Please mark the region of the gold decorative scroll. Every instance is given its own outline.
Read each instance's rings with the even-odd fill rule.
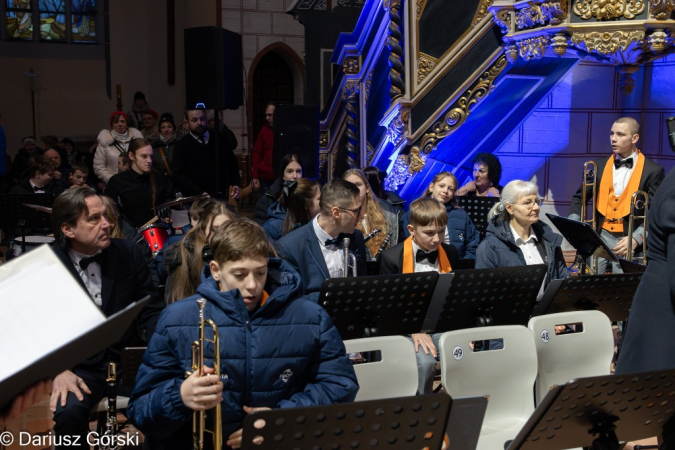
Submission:
[[[417,68],[418,74],[417,78],[418,84],[422,82],[431,71],[436,67],[437,61],[436,59],[421,52],[419,54],[420,56],[417,62]]]
[[[572,33],[571,42],[575,45],[583,44],[588,51],[597,53],[601,55],[609,56],[619,51],[625,51],[632,42],[641,42],[645,37],[645,31],[630,31],[628,32],[616,31],[613,32]]]
[[[417,0],[416,3],[416,17],[418,21],[419,21],[427,1],[428,0]]]
[[[599,20],[610,20],[622,17],[628,19],[632,19],[636,16],[644,12],[646,3],[642,0],[576,0],[573,6],[573,12],[578,16],[585,20],[592,18]]]
[[[410,110],[403,110],[392,120],[388,127],[387,132],[390,142],[397,148],[401,142],[405,137],[408,130],[408,121],[410,114]]]
[[[324,148],[328,146],[329,139],[328,138],[328,132],[321,132],[319,136],[319,143],[320,147],[324,147]]]
[[[343,63],[343,70],[345,74],[357,74],[360,70],[358,57],[346,57]]]
[[[657,20],[667,20],[671,18],[672,14],[675,9],[675,0],[650,0],[650,9],[652,17]]]
[[[489,6],[493,5],[493,0],[482,0],[479,6],[479,8],[473,21],[472,25],[474,26],[476,25],[487,15]]]

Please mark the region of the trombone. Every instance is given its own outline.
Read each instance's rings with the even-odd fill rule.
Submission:
[[[580,219],[582,223],[587,223],[591,224],[592,228],[597,231],[596,210],[597,169],[596,161],[588,161],[584,163],[583,176]],[[598,270],[598,260],[597,256],[591,256],[592,259],[591,266],[588,270],[588,274],[597,274]],[[591,217],[587,219],[588,211],[586,205],[588,200],[587,195],[587,190],[590,186],[592,188],[591,207]],[[581,275],[585,275],[583,272]]]
[[[349,269],[353,270],[352,271],[352,276],[354,277],[358,276],[357,271],[357,263],[356,258],[354,254],[349,252],[350,240],[349,236],[343,239],[343,265],[340,271],[342,277],[349,277]]]
[[[202,376],[202,368],[204,365],[204,348],[206,343],[209,342],[213,344],[214,352],[213,365],[214,363],[214,374],[220,378],[221,373],[220,362],[219,336],[217,327],[215,323],[212,319],[204,319],[204,311],[207,299],[201,298],[196,300],[199,310],[199,340],[193,342],[191,348],[192,355],[191,366],[191,371],[186,373],[186,377],[195,372]],[[193,416],[193,450],[201,450],[204,448],[204,433],[212,434],[214,450],[221,450],[223,441],[222,432],[222,421],[221,404],[218,404],[213,410],[213,429],[206,429],[206,421],[208,417],[205,411],[194,411]],[[205,330],[207,326],[212,330],[213,338],[209,339],[205,337]]]
[[[648,224],[647,217],[649,201],[649,197],[646,192],[639,190],[632,194],[631,201],[630,213],[628,221],[628,231],[627,236],[631,237],[628,241],[626,259],[632,262],[634,254],[633,255],[632,237],[634,230],[634,219],[643,219],[643,249],[642,264],[647,265],[646,251],[647,249],[647,232]],[[636,215],[636,210],[642,210],[642,215]]]

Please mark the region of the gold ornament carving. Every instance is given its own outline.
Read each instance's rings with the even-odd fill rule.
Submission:
[[[500,27],[502,33],[506,34],[510,31],[511,25],[511,15],[508,9],[500,9],[497,13],[493,18],[494,22]]]
[[[372,83],[373,74],[373,70],[371,70],[368,75],[366,79],[365,86],[366,95],[365,100],[366,105],[368,105],[370,92],[371,87]]]
[[[592,18],[599,20],[609,20],[623,17],[627,19],[634,19],[636,15],[643,13],[645,9],[645,2],[642,0],[576,0],[573,7],[573,12],[578,16],[585,20]]]
[[[652,17],[657,20],[667,20],[671,18],[672,14],[675,9],[675,0],[650,0],[650,9]]]
[[[417,0],[416,3],[416,17],[419,22],[419,20],[426,4],[426,1],[428,0]]]
[[[647,39],[650,49],[653,53],[657,55],[663,52],[666,47],[670,47],[673,41],[667,32],[663,29],[655,29],[652,33]]]
[[[328,153],[326,152],[321,152],[323,153],[319,153],[319,167],[320,171],[326,170],[325,169],[328,159]]]
[[[343,87],[342,92],[342,96],[345,100],[349,98],[357,95],[359,91],[359,82],[357,81],[346,81],[344,86]]]
[[[617,69],[621,75],[619,81],[619,86],[624,94],[627,95],[631,94],[633,90],[635,85],[635,81],[632,75],[640,68],[636,66],[621,66],[617,68]]]
[[[505,51],[505,56],[510,63],[515,63],[518,59],[518,47],[514,44],[509,44]]]
[[[567,35],[563,32],[559,32],[551,38],[550,46],[552,47],[556,55],[560,56],[564,55],[567,49],[568,45],[568,40]]]
[[[356,74],[359,72],[360,68],[359,59],[356,57],[349,57],[344,60],[342,67],[343,67],[343,72],[346,74]]]
[[[625,51],[632,42],[641,42],[645,36],[645,31],[634,31],[626,32],[616,31],[612,32],[572,33],[571,41],[575,45],[584,45],[588,52],[594,52],[603,55],[608,56],[613,54],[620,50]]]
[[[565,21],[566,17],[567,4],[567,0],[561,0],[563,1],[540,3],[542,4],[530,4],[526,7],[516,11],[516,25],[519,29],[530,28],[539,25],[546,25],[547,21],[551,25],[556,25]]]
[[[494,0],[482,0],[475,18],[472,24],[474,26],[478,24],[487,14],[488,12],[488,8],[492,5]]]
[[[517,41],[516,44],[520,57],[525,60],[528,61],[532,59],[538,59],[542,58],[549,44],[549,39],[548,35],[544,35]]]
[[[319,143],[320,147],[324,147],[324,148],[328,146],[329,139],[328,138],[328,132],[321,132],[319,136]]]
[[[506,55],[502,55],[498,59],[455,103],[449,111],[444,117],[442,121],[435,123],[432,127],[432,131],[423,136],[419,145],[413,146],[410,152],[411,159],[409,169],[411,173],[419,172],[424,165],[424,161],[421,155],[426,155],[435,149],[438,142],[444,139],[451,134],[464,123],[474,107],[488,95],[492,92],[494,80],[502,73],[507,66],[507,60]]]
[[[374,157],[375,153],[375,151],[372,145],[368,142],[366,142],[366,166],[370,165]]]
[[[387,130],[387,134],[394,147],[398,147],[406,135],[408,128],[408,122],[410,114],[410,110],[404,110],[391,121]]]
[[[418,84],[422,82],[426,77],[436,66],[437,60],[430,56],[420,52],[420,56],[417,62],[417,67],[418,75],[417,80]]]

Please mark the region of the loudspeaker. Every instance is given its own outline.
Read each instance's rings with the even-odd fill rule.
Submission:
[[[318,174],[319,138],[319,106],[303,105],[278,105],[275,110],[274,117],[274,133],[273,168],[276,175],[281,173],[281,161],[286,154],[298,154],[303,165],[303,178],[317,178]]]
[[[243,82],[242,39],[241,35],[218,27],[199,27],[184,29],[186,95],[186,106],[196,108],[202,105],[207,109],[236,109],[243,104]]]

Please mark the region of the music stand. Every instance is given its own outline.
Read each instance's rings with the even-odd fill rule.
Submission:
[[[624,259],[619,259],[619,263],[623,273],[636,274],[643,273],[647,270],[645,265]]]
[[[51,207],[55,197],[51,194],[0,194],[0,228],[7,230],[21,229],[22,253],[25,253],[25,244],[26,228],[47,228],[51,229],[51,217],[48,213],[26,206],[26,204],[48,207]]]
[[[343,340],[367,337],[420,333],[438,278],[438,272],[420,272],[418,273],[359,277],[333,278],[323,281],[318,302],[329,314],[333,323],[340,333]]]
[[[665,424],[675,414],[675,399],[672,393],[675,382],[675,370],[624,375],[609,375],[573,380],[564,385],[552,388],[510,445],[507,450],[544,450],[586,447],[607,450],[619,450],[619,442],[629,442],[660,435]]]
[[[601,257],[616,263],[620,260],[605,243],[600,236],[589,223],[582,222],[551,214],[546,212],[546,215],[565,238],[577,251],[582,260],[581,267],[581,274],[585,273],[586,269],[586,261],[590,256]]]
[[[449,445],[447,450],[458,450],[475,449],[477,446],[481,430],[488,404],[488,396],[482,397],[473,397],[457,398],[453,399],[446,433],[449,438]]]
[[[471,219],[480,236],[481,241],[485,236],[488,224],[488,213],[494,205],[500,201],[500,198],[496,197],[459,196],[456,196],[458,206],[465,210]]]
[[[247,415],[243,425],[242,450],[336,449],[373,448],[384,448],[395,450],[405,450],[427,448],[434,450],[440,450],[452,402],[449,395],[425,395],[419,396],[376,400],[332,405],[262,411]]]
[[[571,277],[561,280],[555,280],[550,283],[544,295],[531,315],[536,316],[570,311],[587,310],[598,310],[607,315],[611,322],[624,321],[628,316],[635,293],[642,278],[642,274],[606,274]]]
[[[447,294],[435,329],[436,333],[482,326],[501,325],[527,325],[547,269],[546,265],[541,264],[499,268],[466,270],[455,272],[450,288]]]

